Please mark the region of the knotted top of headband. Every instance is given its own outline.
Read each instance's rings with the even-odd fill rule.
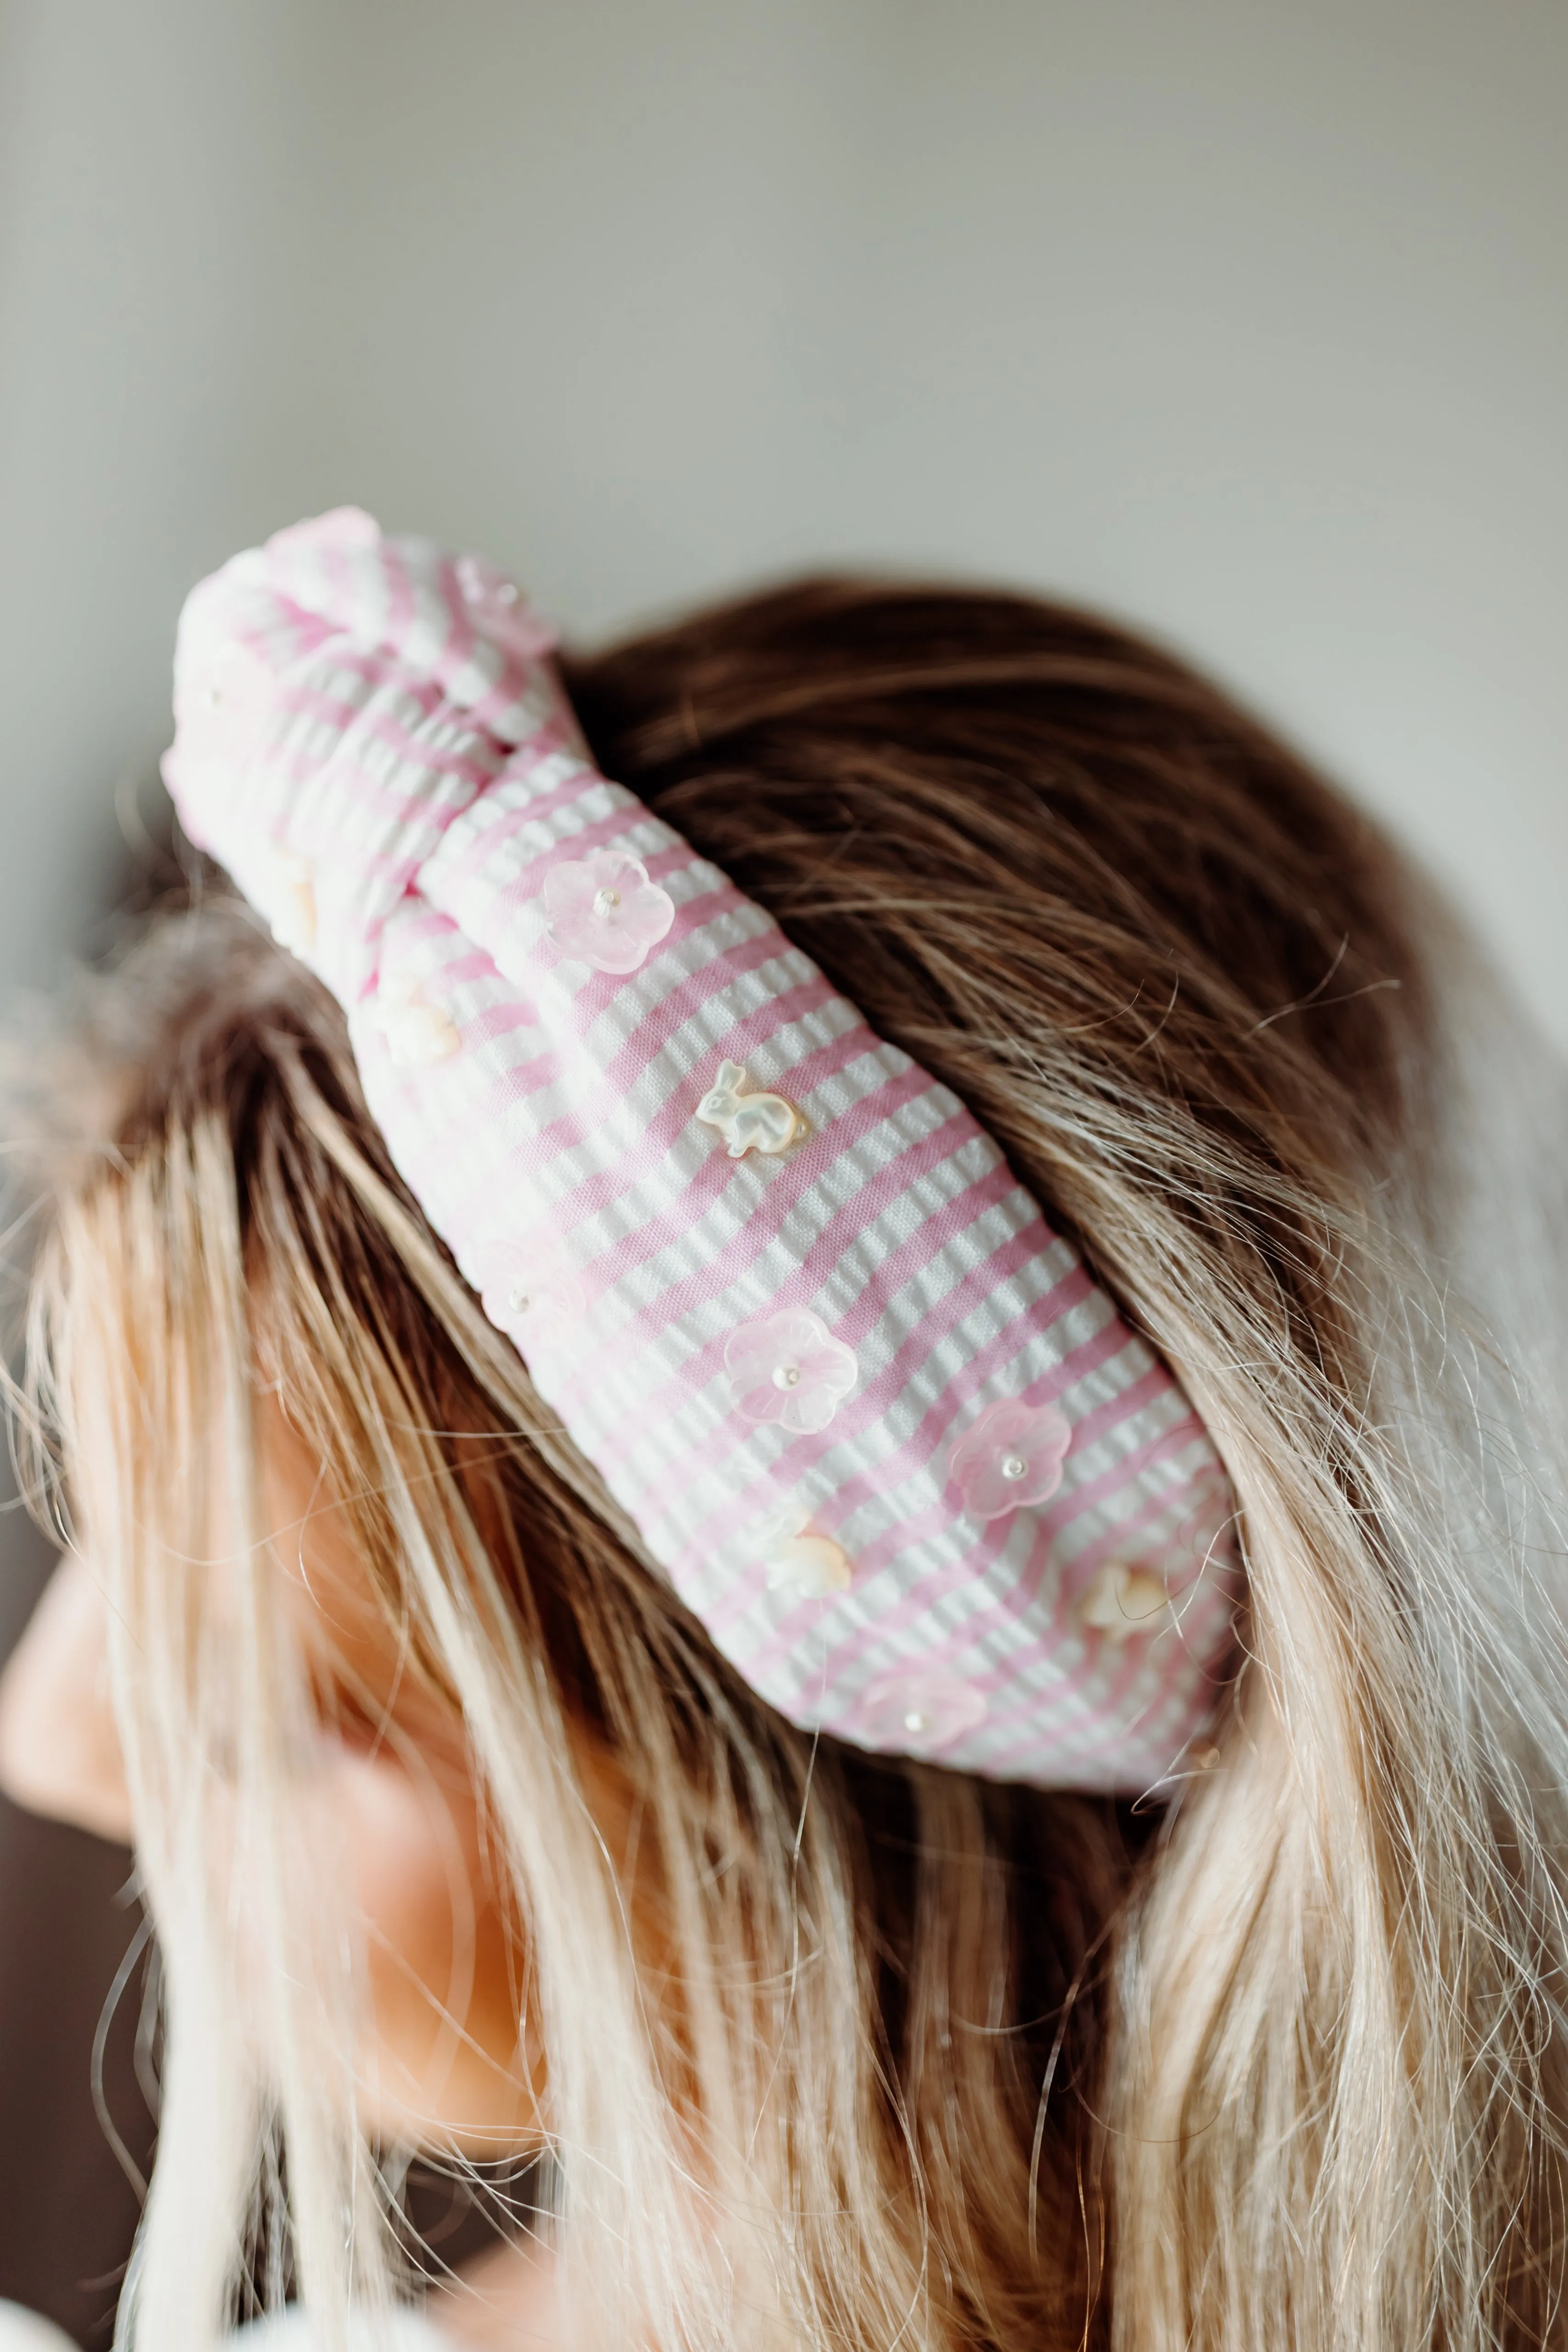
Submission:
[[[184,824],[344,1005],[367,1098],[398,1168],[549,1404],[637,1525],[650,1554],[754,1689],[792,1720],[862,1746],[1042,1785],[1139,1791],[1182,1769],[1224,1672],[1235,1591],[1232,1495],[1208,1437],[1168,1371],[1126,1325],[959,1099],[868,1025],[767,914],[628,792],[595,772],[550,658],[552,637],[513,584],[482,562],[382,533],[352,509],[278,534],[196,588],[180,622],[174,740],[164,769]]]

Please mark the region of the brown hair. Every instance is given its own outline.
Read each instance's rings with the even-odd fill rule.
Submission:
[[[723,1664],[646,1566],[596,1479],[542,1433],[524,1374],[490,1331],[388,1164],[364,1109],[336,1008],[234,911],[183,918],[128,963],[100,1059],[117,1067],[112,1148],[74,1188],[45,1248],[35,1318],[35,1383],[71,1483],[129,1443],[125,1402],[110,1401],[116,1349],[176,1451],[169,1403],[268,1378],[342,1491],[391,1613],[468,1718],[537,1946],[566,2172],[605,2113],[559,1977],[602,1963],[597,2023],[649,2043],[645,2079],[696,2084],[715,2146],[750,2147],[742,2184],[725,2175],[722,2237],[744,2205],[764,2298],[804,2346],[1034,2347],[1443,2344],[1449,2352],[1534,2322],[1553,2278],[1531,2200],[1539,2200],[1544,1996],[1560,1943],[1545,1823],[1558,1819],[1564,1771],[1523,1688],[1543,1652],[1491,1507],[1433,1507],[1425,1445],[1474,1444],[1432,1371],[1454,1354],[1436,1254],[1456,1210],[1443,1089],[1452,1078],[1426,894],[1364,820],[1215,690],[1155,649],[1090,618],[1030,598],[814,582],[730,605],[569,667],[568,682],[601,766],[628,784],[766,908],[882,1034],[952,1086],[1179,1372],[1226,1457],[1242,1511],[1251,1600],[1215,1769],[1163,1813],[1002,1788],[813,1743],[772,1716]],[[611,1912],[601,1857],[551,1848],[572,1809],[561,1725],[585,1715],[648,1792],[682,1994],[651,2033],[607,1992],[614,1927],[550,1917],[550,1887]],[[622,2201],[605,2211],[660,2344],[742,2340],[742,2307],[693,2285],[712,2263],[648,2189],[683,2262],[648,2252],[641,2187],[673,2151],[626,2090],[628,2121],[592,2151]],[[123,1570],[131,1748],[162,1737],[139,1695],[148,1644],[173,1638],[153,1592],[184,1530]],[[154,1475],[121,1459],[115,1507],[127,1527],[155,1517]],[[560,1823],[521,1823],[523,1762],[560,1790]],[[144,1773],[145,1804],[171,1804],[180,1746]],[[495,1442],[479,1500],[458,1429]]]

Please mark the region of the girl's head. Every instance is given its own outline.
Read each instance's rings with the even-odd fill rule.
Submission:
[[[198,2344],[248,2264],[257,2188],[289,2222],[264,2232],[276,2291],[286,2256],[321,2308],[384,2293],[402,2158],[543,2158],[564,2308],[584,2341],[812,2347],[1485,2343],[1550,2300],[1557,1825],[1567,1768],[1551,1696],[1556,1654],[1530,1436],[1467,1244],[1469,1175],[1453,1136],[1464,1045],[1434,963],[1440,921],[1374,833],[1225,699],[1170,659],[1084,616],[1019,598],[823,583],[717,611],[565,672],[593,755],[773,918],[880,1034],[958,1095],[1184,1387],[1225,1465],[1247,1582],[1195,1737],[1146,1803],[981,1777],[800,1729],[762,1699],[652,1562],[615,1463],[584,1456],[461,1276],[387,1155],[334,997],[206,876],[96,990],[69,1076],[27,1335],[35,1432],[76,1560],[11,1679],[11,1771],[45,1801],[114,1817],[90,1644],[106,1654],[129,1812],[161,1941],[166,2004],[160,2156],[126,2320],[147,2345]],[[795,1144],[773,1094],[746,1130],[783,1165]],[[721,1158],[752,1093],[731,1079],[712,1140]],[[1094,1631],[1132,1665],[1146,1632]]]

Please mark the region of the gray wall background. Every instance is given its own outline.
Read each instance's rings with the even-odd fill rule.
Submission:
[[[1458,888],[1557,1035],[1568,1039],[1568,7],[1553,0],[0,0],[0,983],[48,971],[113,860],[115,780],[149,769],[162,739],[172,625],[185,586],[236,547],[306,511],[352,498],[395,523],[487,546],[582,635],[803,564],[862,562],[999,577],[1088,598],[1155,629],[1231,681],[1386,814]]]

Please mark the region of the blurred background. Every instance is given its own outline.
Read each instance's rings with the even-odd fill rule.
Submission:
[[[1560,0],[0,0],[0,988],[45,983],[90,932],[123,861],[127,807],[153,811],[174,615],[195,577],[283,521],[349,499],[400,527],[486,548],[584,640],[712,594],[825,562],[985,577],[1084,599],[1154,632],[1219,675],[1392,822],[1465,902],[1547,1029],[1568,1043],[1568,10]],[[88,2096],[90,2033],[134,1916],[111,1903],[126,1857],[8,1820],[0,1846],[0,2290],[50,2307],[87,2339],[135,2209]],[[43,1558],[18,1532],[0,1539],[0,1620],[26,1611]]]

